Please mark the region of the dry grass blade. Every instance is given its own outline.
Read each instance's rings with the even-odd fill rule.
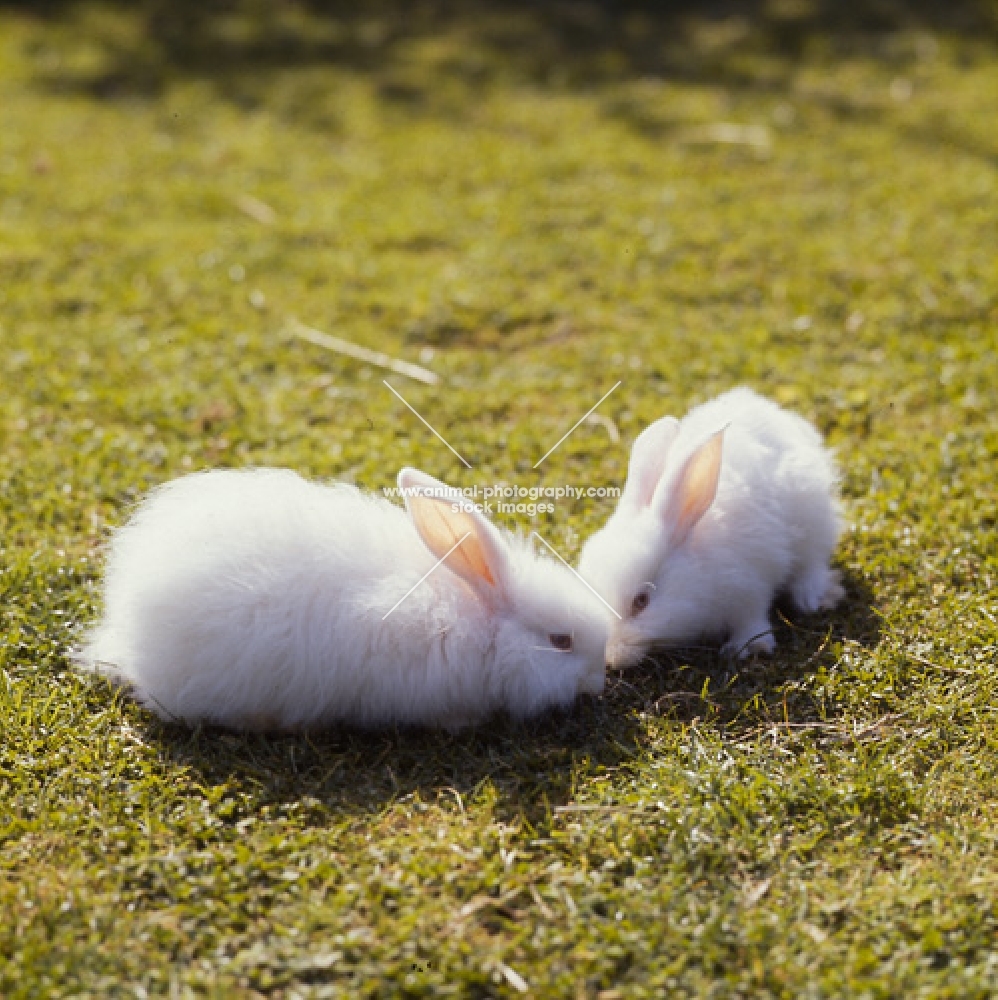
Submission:
[[[288,321],[289,332],[299,338],[326,349],[378,367],[386,369],[433,386],[441,380],[437,374],[423,367],[393,357],[383,352],[378,352],[328,334],[304,324],[292,317]]]
[[[246,193],[241,193],[233,199],[235,206],[246,215],[262,225],[271,225],[276,221],[277,215],[273,208],[261,200]]]
[[[771,145],[771,137],[768,129],[762,126],[755,126],[724,122],[717,122],[708,125],[685,136],[683,141],[689,145],[706,144],[741,145],[767,151]]]

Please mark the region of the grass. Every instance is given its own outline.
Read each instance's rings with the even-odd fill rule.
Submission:
[[[0,991],[5,997],[226,996],[985,997],[998,993],[996,651],[998,644],[998,389],[998,152],[993,125],[998,79],[998,14],[992,4],[737,4],[708,17],[693,7],[499,4],[257,5],[0,5],[0,365]],[[814,419],[840,454],[850,526],[837,555],[850,594],[835,614],[780,621],[776,657],[733,668],[696,649],[609,680],[607,696],[522,727],[501,718],[470,732],[327,733],[272,739],[164,726],[97,681],[78,677],[66,658],[79,629],[97,614],[103,542],[147,487],[193,468],[272,463],[381,489],[408,463],[456,483],[619,485],[631,439],[650,421],[745,381]],[[390,380],[475,467],[470,473],[380,383],[385,373],[288,336],[289,318],[437,371],[441,385]],[[612,509],[608,501],[580,500],[505,524],[539,531],[569,558]],[[535,473],[531,465],[618,379],[624,383],[599,410],[614,426],[584,423]]]

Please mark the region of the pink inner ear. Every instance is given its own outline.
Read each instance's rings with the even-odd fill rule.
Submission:
[[[714,501],[718,485],[723,454],[723,444],[724,430],[715,434],[697,449],[687,461],[671,494],[668,507],[665,513],[672,525],[673,542],[678,545],[686,538]]]
[[[477,578],[495,587],[495,580],[483,550],[477,522],[468,512],[452,509],[454,501],[433,499],[421,496],[410,496],[409,501],[410,514],[425,545],[439,559],[455,548],[447,557],[446,566],[466,579]]]

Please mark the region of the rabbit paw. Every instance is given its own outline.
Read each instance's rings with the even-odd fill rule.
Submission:
[[[766,622],[738,632],[721,647],[722,656],[731,658],[744,659],[752,655],[771,655],[777,646],[770,625]]]
[[[845,594],[841,581],[841,573],[823,566],[817,570],[801,577],[792,587],[792,597],[795,604],[800,610],[807,613],[825,610],[830,610],[836,606]]]

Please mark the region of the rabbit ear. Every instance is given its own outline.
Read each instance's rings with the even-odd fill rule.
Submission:
[[[632,446],[626,483],[620,500],[639,508],[647,507],[651,501],[664,470],[669,451],[679,431],[679,422],[673,417],[664,417],[650,425],[639,435]]]
[[[696,449],[683,466],[675,480],[670,483],[661,483],[654,496],[652,506],[665,520],[670,533],[671,544],[678,545],[683,542],[714,501],[719,481],[723,451],[723,437],[726,428],[722,428]]]
[[[398,485],[403,494],[408,512],[421,539],[428,549],[446,568],[466,581],[491,603],[505,601],[508,557],[505,544],[495,527],[464,498],[461,492],[415,469],[405,467],[398,475]]]

